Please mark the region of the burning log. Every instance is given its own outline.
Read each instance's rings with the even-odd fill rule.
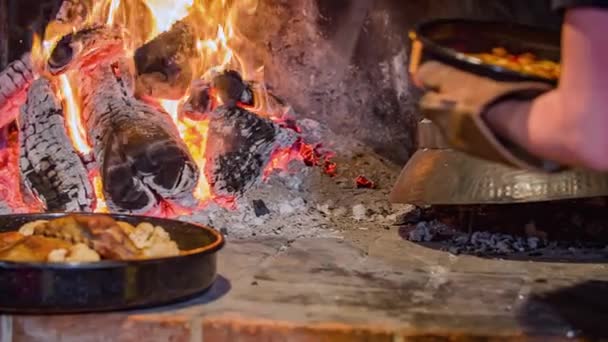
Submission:
[[[91,12],[92,2],[91,0],[64,0],[58,10],[55,16],[55,21],[62,24],[68,24],[73,26],[71,27],[78,27],[82,25],[90,12]]]
[[[229,106],[236,106],[238,102],[242,102],[248,99],[243,99],[250,94],[248,86],[243,80],[239,73],[233,70],[229,70],[220,74],[213,78],[212,85],[216,92],[218,100],[223,104]],[[250,98],[251,102],[254,99]]]
[[[99,167],[103,185],[103,190],[108,206],[112,211],[147,212],[157,203],[157,197],[177,200],[191,195],[198,181],[198,170],[174,123],[168,114],[134,98],[134,73],[122,48],[121,35],[117,32],[102,26],[87,28],[63,37],[54,49],[48,62],[47,70],[54,75],[74,70],[80,89],[83,119],[92,143],[96,162]]]
[[[182,114],[194,120],[199,120],[203,119],[216,108],[219,103],[230,107],[238,105],[254,106],[254,94],[251,85],[243,81],[239,73],[235,71],[229,70],[215,76],[211,82],[203,80],[197,80],[192,83],[190,89],[190,94],[181,111]]]
[[[25,53],[21,58],[9,64],[4,70],[0,72],[0,127],[3,127],[15,120],[19,114],[19,109],[25,102],[28,89],[36,75],[30,53]],[[55,20],[49,25],[56,25],[73,27],[73,25],[79,25],[83,23],[89,11],[90,4],[89,0],[64,0],[55,16]]]
[[[64,116],[60,101],[57,98],[50,82],[44,78],[38,78],[31,86],[27,95],[27,100],[22,109],[19,121],[20,129],[19,139],[20,149],[20,168],[25,186],[42,201],[47,211],[66,211],[75,212],[91,210],[95,199],[94,192],[85,167],[66,133]]]
[[[26,100],[26,95],[29,87],[35,76],[32,70],[32,63],[30,54],[26,53],[19,59],[9,64],[0,74],[0,128],[14,121],[19,114],[19,109]]]
[[[209,83],[203,80],[197,80],[192,83],[188,99],[181,109],[180,116],[184,116],[194,120],[204,120],[208,114],[212,112],[216,105],[215,106],[214,100],[211,95],[211,87]]]
[[[155,97],[177,100],[183,97],[189,87],[194,75],[192,60],[197,55],[196,42],[196,35],[191,27],[183,21],[179,21],[172,26],[170,30],[162,33],[154,39],[137,49],[134,56],[137,73],[137,94]]]
[[[211,187],[215,193],[221,196],[228,196],[241,195],[259,181],[267,164],[275,150],[293,145],[296,139],[295,135],[289,130],[284,130],[271,121],[260,117],[244,109],[234,106],[220,106],[211,115],[206,153],[205,173]]]
[[[88,130],[93,141],[96,159],[101,171],[104,191],[110,209],[117,211],[146,212],[157,203],[156,196],[168,199],[179,199],[183,196],[191,194],[198,181],[198,170],[169,115],[136,99],[133,93],[133,76],[126,60],[122,59],[117,61],[100,63],[87,75],[82,76],[80,82],[82,86],[83,112]]]

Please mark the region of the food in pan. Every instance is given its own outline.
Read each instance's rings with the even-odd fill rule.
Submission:
[[[553,80],[559,79],[560,75],[560,64],[553,61],[537,58],[533,53],[526,53],[518,55],[513,54],[501,47],[492,49],[491,53],[484,53],[468,54],[468,55],[479,59],[484,63],[498,66],[525,74]]]
[[[115,220],[108,216],[100,215],[70,215],[47,221],[36,221],[25,224],[16,232],[0,233],[0,260],[30,262],[92,262],[102,260],[134,260],[174,256],[179,255],[180,251],[177,245],[162,227],[143,222],[135,226],[125,222]]]

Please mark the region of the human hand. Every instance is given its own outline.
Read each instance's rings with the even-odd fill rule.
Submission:
[[[526,146],[518,146],[515,141],[510,141],[509,129],[520,126],[516,122],[521,116],[491,110],[496,104],[511,100],[522,102],[529,102],[536,97],[550,90],[551,86],[538,82],[501,82],[463,71],[435,61],[431,61],[422,65],[414,77],[418,86],[426,91],[420,102],[420,107],[424,116],[432,120],[441,130],[449,144],[454,148],[485,159],[508,164],[517,167],[552,171],[557,168],[556,164],[539,159],[526,150]]]

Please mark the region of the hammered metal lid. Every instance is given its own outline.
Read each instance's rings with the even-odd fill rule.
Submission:
[[[512,203],[537,202],[555,200],[608,196],[608,174],[584,170],[569,170],[558,173],[547,174],[512,168],[504,165],[484,160],[447,148],[429,121],[424,119],[419,126],[419,138],[420,148],[408,162],[402,171],[388,199],[394,203],[405,203],[419,205],[503,204]]]

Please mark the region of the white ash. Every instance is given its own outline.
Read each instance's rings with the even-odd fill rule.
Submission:
[[[361,221],[367,218],[367,211],[364,205],[360,204],[356,204],[358,205],[353,206],[352,210],[353,216],[352,216],[355,221]]]
[[[332,178],[326,175],[320,167],[308,167],[300,161],[292,161],[286,170],[278,170],[271,174],[266,181],[255,186],[238,199],[236,210],[225,209],[217,205],[212,205],[189,216],[184,216],[179,219],[205,224],[222,231],[230,238],[243,238],[253,236],[279,236],[291,239],[301,237],[342,237],[344,232],[354,230],[386,229],[393,225],[398,215],[411,206],[391,205],[388,201],[388,192],[400,168],[398,165],[392,166],[383,163],[378,155],[332,133],[319,124],[307,119],[306,126],[315,128],[308,133],[310,142],[317,140],[347,150],[342,144],[349,146],[352,150],[347,158],[341,153],[337,153],[335,160],[338,164],[338,176]],[[359,174],[365,174],[373,179],[387,179],[388,181],[377,189],[357,189],[353,181],[354,177]],[[269,213],[262,215],[256,215],[256,205],[260,213],[261,201]],[[366,163],[360,162],[362,157]]]

